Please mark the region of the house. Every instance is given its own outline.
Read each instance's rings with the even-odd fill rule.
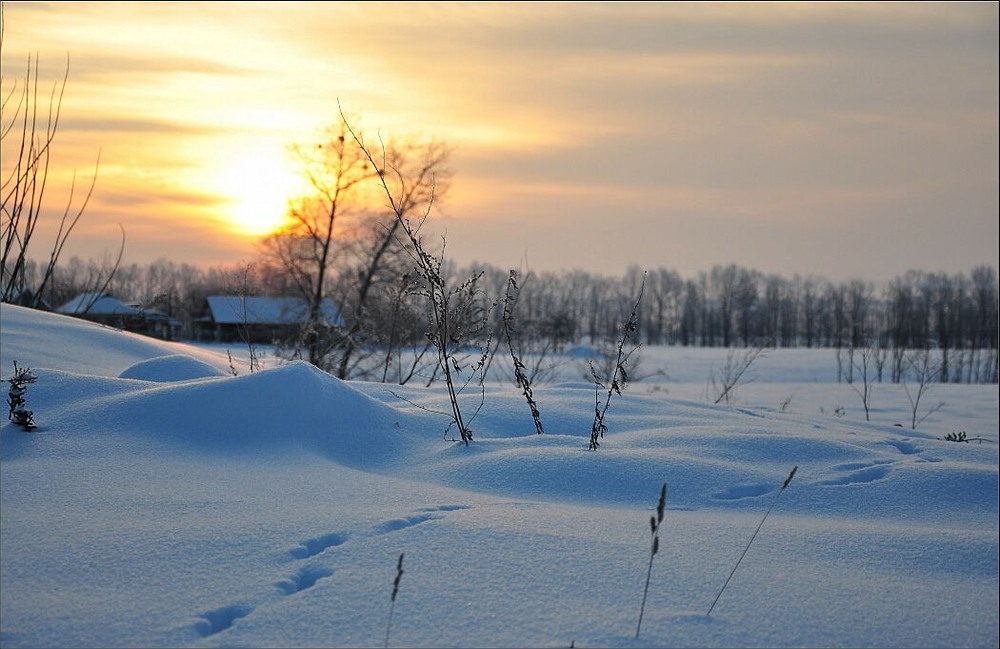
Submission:
[[[193,323],[195,337],[200,340],[224,342],[242,341],[268,344],[297,335],[308,316],[308,303],[304,298],[225,295],[214,295],[206,298],[201,314]],[[333,328],[341,327],[344,323],[339,310],[330,299],[323,301],[322,313],[326,325]]]
[[[80,294],[56,309],[57,313],[78,317],[121,329],[130,329],[140,324],[142,320],[142,311],[138,306],[126,304],[104,292],[93,291]]]
[[[124,330],[169,340],[174,339],[181,326],[180,322],[156,310],[142,308],[138,303],[125,303],[104,292],[94,291],[81,294],[56,309],[57,313],[76,317]]]

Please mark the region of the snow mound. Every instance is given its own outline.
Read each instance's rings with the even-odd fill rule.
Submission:
[[[303,361],[297,361],[247,375],[206,380],[168,383],[141,390],[126,390],[75,408],[75,427],[91,425],[97,434],[121,422],[118,434],[124,436],[142,435],[180,451],[232,456],[259,454],[264,457],[298,453],[319,454],[341,464],[358,468],[378,468],[407,455],[405,447],[412,443],[399,423],[409,416],[358,391],[342,381]]]
[[[224,371],[228,368],[228,360],[224,355],[199,349],[183,343],[164,341],[98,324],[74,317],[41,311],[4,303],[0,308],[0,329],[3,333],[0,348],[0,369],[5,375],[12,370],[14,360],[20,366],[34,369],[51,368],[95,376],[117,377],[122,371],[140,361],[182,353]]]
[[[217,378],[226,374],[214,366],[185,354],[175,354],[137,362],[119,374],[119,378],[125,378],[156,382],[173,382],[209,378]]]

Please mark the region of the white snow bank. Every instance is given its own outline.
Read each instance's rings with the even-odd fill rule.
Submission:
[[[0,371],[6,376],[12,369],[15,360],[20,367],[39,368],[51,368],[91,375],[116,376],[138,362],[160,357],[182,354],[201,361],[222,371],[227,371],[228,361],[225,356],[180,343],[163,341],[94,323],[78,318],[34,310],[8,304],[0,304]]]
[[[138,362],[127,368],[118,377],[157,382],[171,382],[218,377],[226,375],[218,367],[184,354],[173,354]]]

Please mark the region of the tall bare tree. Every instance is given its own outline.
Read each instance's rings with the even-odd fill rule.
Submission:
[[[287,225],[264,241],[265,256],[286,271],[298,293],[308,301],[308,313],[299,339],[296,343],[297,353],[304,352],[309,362],[342,378],[348,378],[357,355],[372,328],[367,326],[366,313],[376,287],[383,283],[388,289],[405,270],[400,262],[399,218],[385,209],[377,192],[379,177],[348,128],[348,118],[343,115],[325,131],[320,144],[292,148],[311,190],[290,207]],[[446,190],[450,173],[447,166],[451,150],[441,142],[414,139],[391,141],[385,145],[386,163],[399,174],[398,208],[404,219],[423,210]],[[327,321],[323,307],[326,300],[335,300],[345,321],[339,329]]]
[[[348,136],[345,119],[328,128],[324,141],[312,147],[295,147],[294,151],[311,188],[311,193],[295,201],[289,209],[287,224],[264,240],[265,255],[276,258],[291,278],[298,291],[307,301],[307,313],[300,340],[296,341],[296,349],[303,346],[310,364],[329,369],[328,355],[333,345],[330,334],[333,324],[326,321],[323,308],[337,252],[336,239],[345,220],[364,208],[361,186],[371,175],[366,159],[354,139]]]
[[[356,271],[350,275],[356,279],[344,302],[350,309],[348,334],[345,339],[336,374],[341,378],[347,378],[351,360],[359,348],[359,335],[365,328],[369,302],[374,288],[380,283],[391,286],[409,270],[409,256],[404,254],[411,246],[407,238],[399,236],[401,224],[415,215],[427,214],[432,203],[440,204],[448,188],[452,172],[448,167],[451,151],[449,147],[437,140],[414,139],[387,142],[385,153],[385,166],[394,170],[397,184],[396,204],[394,210],[370,213],[365,229],[368,234],[361,239],[357,248]]]

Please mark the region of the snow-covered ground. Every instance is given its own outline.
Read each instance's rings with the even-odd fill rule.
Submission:
[[[470,446],[445,440],[445,387],[340,381],[302,362],[283,362],[265,354],[263,370],[250,374],[243,349],[161,342],[55,315],[4,305],[0,311],[0,369],[7,380],[15,362],[37,375],[25,398],[39,428],[30,433],[5,420],[0,431],[0,645],[5,647],[394,646],[463,647],[967,647],[998,647],[998,386],[936,385],[923,397],[920,414],[945,402],[911,431],[912,409],[902,385],[875,384],[870,423],[852,386],[837,382],[832,350],[775,350],[760,359],[730,405],[715,405],[711,382],[727,359],[725,350],[646,348],[640,349],[642,374],[607,410],[608,431],[597,451],[587,450],[596,394],[578,354],[569,355],[534,392],[546,433],[536,436],[529,409],[515,385],[491,379]],[[663,482],[667,483],[666,508],[639,633],[636,637],[652,539],[650,523]],[[955,443],[939,438],[960,431],[985,442]],[[390,599],[401,553],[403,571],[394,608]],[[235,356],[239,376],[232,376],[227,351]],[[467,395],[469,411],[480,399],[475,390]]]

